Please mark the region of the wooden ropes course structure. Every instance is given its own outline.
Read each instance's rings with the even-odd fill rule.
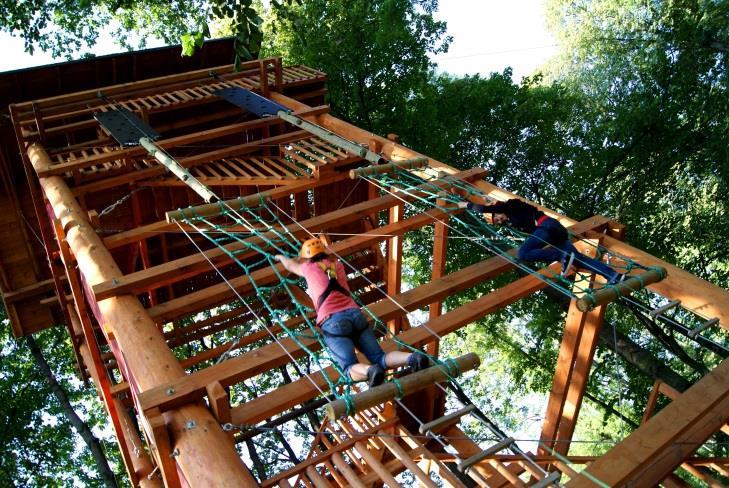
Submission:
[[[562,222],[579,252],[607,263],[624,277],[610,284],[592,270],[522,262],[515,255],[524,234],[495,226],[457,203],[506,200],[518,197],[489,183],[483,168],[459,170],[400,145],[395,136],[379,137],[328,114],[325,73],[303,66],[284,66],[279,57],[243,63],[239,72],[210,56],[176,72],[151,52],[117,56],[120,75],[65,89],[36,87],[10,101],[11,122],[2,127],[7,150],[2,152],[6,228],[1,235],[0,270],[3,297],[16,338],[62,323],[68,329],[82,379],[93,381],[109,415],[128,474],[133,486],[393,487],[411,483],[428,486],[688,486],[673,472],[682,468],[710,484],[729,474],[729,459],[702,457],[695,452],[729,421],[729,362],[725,361],[683,393],[657,381],[641,426],[602,456],[573,456],[570,449],[606,308],[641,291],[664,304],[650,313],[656,318],[679,305],[702,319],[690,334],[698,340],[706,327],[729,327],[729,292],[623,242],[624,226],[600,215],[579,222],[539,206],[547,215]],[[460,378],[478,367],[481,358],[472,353],[452,358],[439,355],[440,339],[545,288],[563,295],[570,303],[540,438],[531,452],[494,423],[460,387]],[[388,372],[384,384],[370,388],[352,381],[333,360],[316,325],[314,307],[300,279],[287,273],[274,256],[295,255],[303,240],[323,237],[329,253],[344,263],[352,294],[386,351],[421,351],[431,366],[411,374],[407,368]],[[430,281],[402,286],[404,237],[432,226],[432,275]],[[449,238],[469,239],[484,257],[475,264],[446,273]],[[267,477],[254,441],[264,436],[284,451],[288,468]],[[512,281],[446,312],[443,300],[496,277]],[[123,77],[125,59],[141,63],[155,56],[155,69]],[[464,418],[479,423],[490,439],[469,438]],[[653,414],[660,394],[672,402]],[[284,435],[293,431],[299,440],[293,448]]]

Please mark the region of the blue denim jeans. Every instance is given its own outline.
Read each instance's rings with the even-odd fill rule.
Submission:
[[[550,263],[556,261],[560,261],[571,253],[575,255],[573,264],[601,275],[608,280],[615,278],[618,273],[601,261],[584,255],[578,252],[570,240],[566,230],[556,219],[548,218],[527,238],[518,251],[517,258],[526,261],[537,261]],[[544,247],[550,245],[554,247]]]
[[[320,325],[326,345],[334,358],[345,373],[349,376],[349,369],[358,362],[355,352],[355,348],[359,349],[371,363],[380,365],[383,369],[387,369],[385,362],[385,354],[376,339],[373,331],[359,308],[352,308],[333,314]]]

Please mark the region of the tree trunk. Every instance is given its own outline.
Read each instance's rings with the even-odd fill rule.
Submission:
[[[614,330],[612,325],[606,322],[600,333],[600,340],[611,350],[618,353],[622,357],[629,363],[634,366],[640,371],[653,379],[660,379],[677,390],[682,392],[692,385],[690,382],[657,359],[651,354],[629,338],[620,332]]]
[[[60,404],[65,416],[69,420],[76,431],[85,442],[96,462],[97,467],[102,479],[107,487],[113,488],[117,487],[115,476],[109,465],[108,461],[98,440],[93,434],[87,424],[77,415],[72,406],[65,391],[58,382],[43,355],[42,351],[32,336],[27,336],[25,339],[34,358],[38,367],[48,383],[54,395]]]
[[[600,342],[612,351],[617,353],[625,360],[652,379],[660,379],[677,390],[682,392],[691,386],[691,382],[684,378],[625,335],[615,329],[613,325],[605,321],[600,333]],[[566,311],[569,306],[570,299],[553,288],[549,287],[543,291],[551,298],[561,305]]]
[[[245,442],[255,470],[258,475],[260,481],[267,479],[267,475],[265,466],[259,456],[255,445],[252,439],[248,437]]]

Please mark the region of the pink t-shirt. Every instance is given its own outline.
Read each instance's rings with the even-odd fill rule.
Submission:
[[[307,283],[307,292],[312,299],[315,307],[321,295],[325,290],[328,284],[329,280],[327,273],[321,269],[319,263],[309,262],[304,262],[301,266],[302,273]],[[358,308],[358,306],[351,296],[346,296],[338,292],[332,291],[322,305],[317,311],[317,324],[322,323],[326,318],[335,313],[349,309]],[[338,281],[341,286],[347,290],[349,290],[345,271],[342,263],[336,260],[335,265]],[[320,262],[327,264],[328,258]]]

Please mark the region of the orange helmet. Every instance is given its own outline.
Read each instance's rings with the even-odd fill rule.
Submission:
[[[320,239],[316,238],[312,238],[305,241],[302,245],[300,252],[300,257],[308,259],[312,258],[321,253],[325,253],[325,247],[323,243]]]

